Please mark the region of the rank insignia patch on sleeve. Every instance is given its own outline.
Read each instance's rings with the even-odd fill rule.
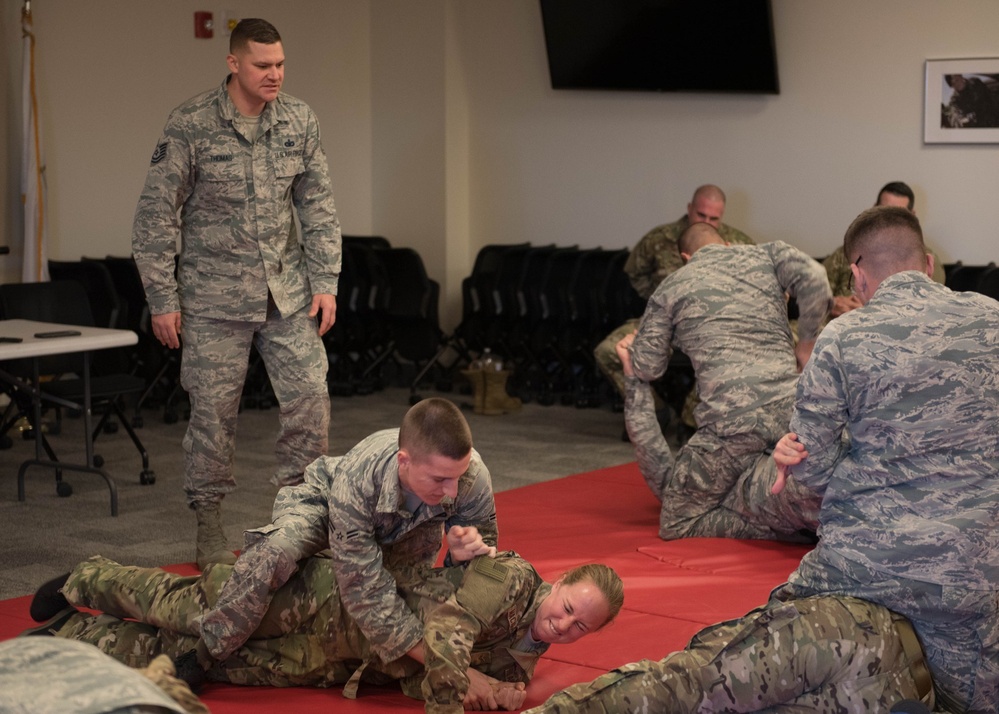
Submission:
[[[161,144],[157,144],[156,149],[153,153],[152,163],[157,164],[166,158],[166,141]]]
[[[164,142],[158,145],[154,151],[151,160],[151,164],[156,164],[160,162],[166,155],[167,143]]]

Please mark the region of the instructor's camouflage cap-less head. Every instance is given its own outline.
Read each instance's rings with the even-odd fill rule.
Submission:
[[[239,21],[230,36],[229,51],[232,55],[242,49],[251,41],[263,44],[272,44],[281,42],[280,34],[274,26],[265,20],[256,18],[247,18]]]
[[[472,450],[472,436],[468,424],[459,408],[449,400],[440,398],[429,398],[421,401],[409,409],[404,417],[399,434],[399,447],[406,450],[414,460],[433,455],[439,455],[454,460],[461,460],[466,458]]]

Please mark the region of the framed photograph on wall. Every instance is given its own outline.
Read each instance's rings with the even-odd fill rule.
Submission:
[[[925,72],[924,143],[999,143],[999,58],[968,58],[970,59],[926,60]]]

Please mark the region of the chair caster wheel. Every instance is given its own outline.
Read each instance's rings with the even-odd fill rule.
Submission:
[[[150,485],[155,484],[156,480],[155,473],[151,470],[147,469],[140,472],[140,485]]]
[[[71,496],[73,492],[73,488],[71,484],[63,481],[59,481],[56,485],[56,490],[59,497],[65,498]]]
[[[177,412],[173,410],[164,412],[163,420],[165,424],[174,424],[178,422],[179,418]]]
[[[411,394],[408,401],[410,406],[413,406],[420,402],[423,398],[417,394]]]
[[[102,468],[104,464],[104,460],[102,456],[94,454],[93,459],[93,466],[96,468]]]

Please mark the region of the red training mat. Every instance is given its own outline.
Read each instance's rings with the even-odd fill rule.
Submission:
[[[501,548],[515,550],[532,562],[544,578],[553,580],[571,567],[588,562],[602,562],[616,568],[625,582],[625,606],[617,620],[605,629],[572,645],[552,647],[539,664],[524,707],[535,706],[559,689],[579,681],[587,681],[616,666],[643,658],[658,659],[681,647],[703,626],[740,616],[765,601],[771,589],[785,580],[808,548],[766,541],[695,539],[665,542],[658,538],[658,502],[645,485],[634,462],[507,491],[496,495]],[[392,687],[362,686],[357,701],[345,700],[338,689],[247,687],[211,684],[200,695],[213,714],[243,714],[333,710],[345,714],[380,714],[384,712],[422,712],[422,702],[409,699]],[[9,639],[34,624],[28,614],[30,596],[0,601],[0,639]],[[194,564],[166,566],[171,571],[186,574],[197,573]]]

